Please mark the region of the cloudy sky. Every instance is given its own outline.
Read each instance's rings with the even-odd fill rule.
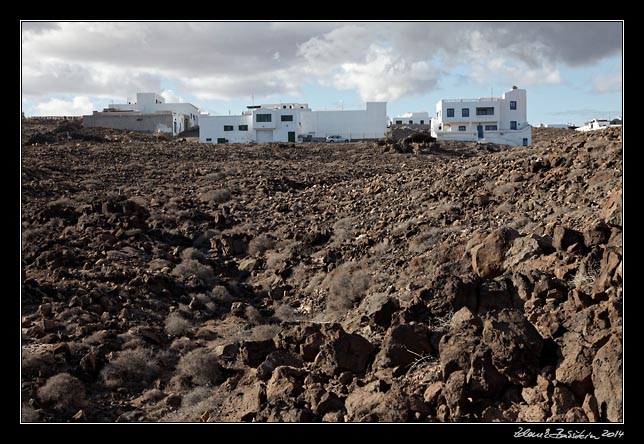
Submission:
[[[136,92],[161,92],[168,101],[189,101],[210,114],[238,114],[250,104],[296,101],[308,103],[314,109],[363,109],[365,101],[388,101],[387,113],[392,117],[408,111],[434,111],[436,101],[442,98],[468,98],[498,96],[515,85],[528,89],[528,119],[532,124],[573,122],[578,124],[595,117],[614,117],[622,114],[622,22],[208,22],[22,22],[22,106],[26,115],[81,115],[135,97]]]

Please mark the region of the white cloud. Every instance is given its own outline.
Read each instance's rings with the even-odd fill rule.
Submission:
[[[38,115],[49,116],[70,116],[91,114],[95,107],[88,97],[84,96],[78,96],[70,100],[66,100],[54,98],[36,105]]]
[[[436,71],[426,60],[411,61],[395,55],[392,49],[386,49],[373,45],[369,49],[364,63],[346,63],[341,66],[341,72],[334,75],[334,85],[340,89],[357,89],[363,101],[392,101],[408,94],[424,92],[436,84]]]
[[[141,91],[160,91],[164,78],[175,82],[179,91],[202,99],[246,97],[253,93],[266,96],[298,93],[305,82],[354,89],[364,98],[392,98],[426,91],[434,86],[439,72],[454,65],[462,66],[464,75],[483,82],[503,76],[520,85],[560,82],[559,65],[580,66],[620,52],[622,24],[617,23],[445,22],[366,22],[350,23],[312,22],[302,23],[280,22],[64,22],[56,23],[24,22],[22,28],[22,91],[25,98],[41,100],[54,94],[122,99]],[[598,78],[599,89],[616,85]]]
[[[159,94],[165,99],[166,103],[183,103],[184,99],[181,97],[175,94],[176,93],[172,90],[164,90]]]
[[[594,92],[598,93],[621,92],[622,88],[622,77],[621,73],[614,72],[607,74],[594,76],[591,80]]]

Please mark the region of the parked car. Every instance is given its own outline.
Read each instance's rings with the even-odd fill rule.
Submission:
[[[327,136],[325,140],[327,143],[342,142],[349,142],[349,139],[342,137],[339,135],[330,135],[332,136]]]

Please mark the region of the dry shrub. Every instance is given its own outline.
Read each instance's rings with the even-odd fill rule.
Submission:
[[[252,256],[261,256],[265,252],[274,248],[275,244],[275,240],[266,234],[262,234],[250,240],[248,247],[248,254]]]
[[[172,312],[167,316],[165,323],[165,329],[168,334],[172,336],[178,337],[183,336],[192,328],[192,323],[188,320],[183,317],[180,313],[176,312]]]
[[[127,387],[133,388],[148,384],[158,376],[160,369],[156,358],[150,350],[142,348],[120,351],[117,357],[108,363],[101,372],[102,378],[106,386],[110,388]]]
[[[202,386],[200,386],[193,389],[182,397],[181,408],[188,408],[193,406],[210,397],[212,393],[212,389]]]
[[[46,404],[52,404],[56,410],[65,412],[74,410],[85,404],[85,388],[81,381],[68,373],[60,373],[48,379],[44,386],[38,390],[38,396],[41,401]]]
[[[183,382],[189,382],[193,385],[201,386],[205,385],[209,385],[217,383],[221,375],[219,362],[217,357],[211,349],[203,348],[199,348],[189,352],[181,358],[177,366],[176,378]]]
[[[326,279],[329,290],[327,301],[327,310],[342,314],[356,305],[362,298],[369,287],[371,279],[370,273],[355,262],[346,262],[331,272]]]
[[[211,286],[215,280],[215,276],[213,271],[209,266],[202,264],[197,260],[193,259],[184,259],[181,263],[174,268],[171,274],[178,277],[186,280],[194,277],[204,286]]]
[[[224,203],[228,201],[232,198],[231,194],[228,190],[224,189],[220,189],[216,190],[212,190],[204,192],[199,195],[199,199],[204,202]]]
[[[248,335],[249,340],[256,341],[262,341],[272,339],[280,332],[281,328],[278,324],[265,324],[263,325],[259,325],[251,329]]]
[[[21,421],[26,423],[39,422],[40,418],[40,413],[27,404],[23,404],[21,410]]]
[[[203,253],[195,248],[190,247],[185,249],[181,252],[181,257],[184,261],[186,260],[193,259],[202,262],[206,259]]]
[[[41,374],[47,375],[52,373],[52,368],[56,365],[56,360],[53,354],[49,352],[38,352],[26,350],[23,350],[21,362],[22,372],[23,376],[37,376]]]

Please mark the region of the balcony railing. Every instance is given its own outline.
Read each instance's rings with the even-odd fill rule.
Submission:
[[[466,102],[493,102],[502,100],[501,98],[495,97],[488,97],[490,98],[486,98],[464,99],[443,99],[443,102],[455,102],[459,103]]]

